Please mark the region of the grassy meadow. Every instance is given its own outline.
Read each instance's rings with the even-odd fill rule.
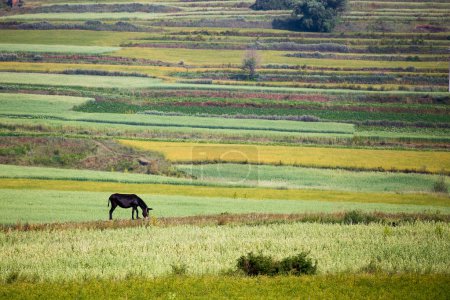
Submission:
[[[118,297],[143,298],[150,296],[156,299],[166,299],[172,297],[183,299],[190,299],[194,298],[203,299],[228,297],[232,298],[247,297],[264,297],[268,298],[283,297],[287,298],[304,296],[325,298],[330,297],[378,299],[378,297],[384,297],[407,298],[412,295],[416,295],[417,299],[438,298],[445,298],[447,291],[448,279],[446,275],[405,274],[399,275],[342,275],[326,275],[310,277],[295,277],[287,276],[272,278],[265,277],[251,278],[245,278],[233,276],[206,276],[196,277],[174,276],[143,280],[140,278],[143,287],[139,289],[132,288],[135,281],[134,277],[121,281],[98,280],[92,281],[56,283],[52,282],[34,283],[15,283],[0,286],[1,293],[11,299],[21,299],[26,293],[29,299],[36,299],[40,296],[47,297],[72,297],[89,298],[94,296],[100,299],[106,299]],[[376,289],[376,296],[372,293]]]
[[[171,274],[171,265],[185,265],[189,273],[198,275],[217,274],[234,268],[236,259],[243,253],[258,251],[278,257],[288,256],[300,251],[312,251],[316,260],[323,262],[319,266],[318,274],[349,272],[353,273],[358,272],[374,260],[380,269],[388,272],[447,273],[448,256],[445,250],[448,246],[449,230],[448,225],[442,225],[419,223],[386,230],[384,225],[347,226],[304,223],[259,226],[205,227],[182,226],[162,228],[145,227],[129,229],[79,232],[70,230],[57,232],[50,231],[10,233],[7,237],[2,233],[2,263],[3,276],[7,277],[9,272],[20,271],[20,276],[33,278],[37,281],[55,280],[100,279],[106,278],[119,280],[131,275],[146,277]],[[125,254],[131,252],[135,253],[132,258]],[[22,249],[19,254],[14,250],[18,248]],[[56,242],[58,247],[50,246]],[[117,240],[121,241],[118,248]]]
[[[38,188],[28,181],[30,188],[26,190],[12,186],[2,189],[3,195],[0,200],[2,210],[1,215],[4,224],[28,224],[79,222],[89,222],[108,219],[108,198],[113,187],[118,191],[129,193],[136,192],[154,209],[151,214],[157,220],[161,218],[217,215],[224,214],[246,214],[250,213],[265,214],[282,214],[298,214],[331,213],[356,210],[366,212],[407,213],[428,213],[448,214],[450,209],[443,201],[439,202],[424,197],[422,203],[405,199],[395,202],[384,201],[372,202],[355,199],[340,202],[339,197],[335,197],[336,201],[332,201],[332,192],[328,198],[322,199],[316,194],[299,195],[292,199],[278,195],[272,195],[279,198],[258,199],[246,197],[242,190],[230,190],[229,194],[223,193],[214,193],[209,189],[201,189],[195,194],[192,189],[177,189],[170,194],[166,192],[171,186],[153,185],[147,186],[145,190],[140,190],[133,186],[125,185],[108,186],[102,185],[96,188],[94,184],[90,185],[91,189],[79,191],[76,187],[81,182],[74,183],[69,187],[66,182],[51,182]],[[116,209],[113,214],[113,219],[131,219],[131,209]],[[51,184],[55,185],[62,184],[63,189],[51,189]],[[52,206],[52,215],[48,214],[48,205]],[[19,199],[14,203],[8,202],[12,198]],[[40,199],[45,200],[36,200],[38,194]],[[371,195],[380,197],[384,195]],[[198,195],[203,191],[203,196]]]
[[[291,16],[291,10],[252,10],[253,1],[153,1],[108,0],[85,2],[73,0],[26,0],[19,7],[10,7],[0,0],[0,299],[94,298],[159,299],[447,299],[450,292],[450,198],[450,97],[448,91],[448,50],[450,46],[450,5],[444,1],[347,1],[347,7],[330,32],[293,31],[277,27],[277,19]],[[138,194],[151,208],[149,220],[131,220],[131,209],[117,208],[109,221],[109,196],[114,193]],[[290,264],[290,270],[282,275],[248,276],[237,263],[251,253],[278,271]],[[295,262],[304,252],[316,267],[316,274],[297,276]],[[254,70],[248,69],[249,58],[254,59]]]

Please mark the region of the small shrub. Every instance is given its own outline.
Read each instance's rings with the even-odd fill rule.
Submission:
[[[12,272],[11,270],[7,276],[6,275],[5,281],[7,284],[11,284],[17,281],[19,278],[20,273],[18,271],[14,270],[12,270]]]
[[[175,275],[186,275],[187,273],[187,269],[188,269],[186,265],[184,264],[172,264],[171,266],[172,270],[172,274]]]
[[[280,262],[279,271],[280,274],[285,274],[299,276],[303,274],[308,275],[316,274],[317,268],[317,262],[313,265],[312,259],[307,257],[309,253],[307,252],[303,252],[294,256],[288,257],[284,259]]]
[[[256,255],[251,252],[245,256],[241,256],[238,260],[237,265],[238,269],[242,270],[245,274],[251,276],[266,275],[270,276],[279,275],[292,275],[299,276],[303,274],[309,275],[311,274],[315,274],[317,270],[317,262],[314,264],[311,259],[307,257],[309,253],[305,252],[302,252],[297,255],[286,258],[280,261],[275,261],[272,257],[261,255],[263,254]]]
[[[438,179],[433,185],[433,192],[438,193],[448,193],[448,189],[445,181],[445,177],[444,175],[440,175]]]
[[[362,268],[361,267],[361,272],[372,274],[376,273],[380,273],[382,270],[381,266],[379,264],[380,259],[377,259],[377,261],[373,260],[370,261],[368,265],[367,265]]]
[[[353,211],[346,212],[344,218],[344,223],[347,224],[357,224],[364,223],[365,221],[365,216],[362,211],[357,210],[353,210]]]
[[[258,255],[254,255],[252,251],[245,256],[241,256],[238,260],[237,265],[238,269],[241,269],[245,274],[250,276],[265,275],[275,275],[277,271],[274,260],[271,257],[262,255],[262,254]]]

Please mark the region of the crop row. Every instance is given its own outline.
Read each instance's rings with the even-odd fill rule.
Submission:
[[[397,76],[389,74],[355,75],[317,75],[309,74],[305,75],[297,74],[275,74],[265,73],[257,75],[256,81],[288,82],[317,83],[335,83],[358,84],[394,84],[417,85],[437,85],[446,86],[448,77],[444,76],[428,76],[424,75],[420,76]],[[192,78],[199,79],[197,78],[216,80],[249,80],[248,75],[241,72],[223,72],[212,71],[208,72],[200,72],[196,73],[190,72],[186,72],[171,74],[173,76],[192,79]]]
[[[0,178],[16,178],[62,180],[112,182],[125,183],[191,185],[243,186],[259,187],[307,189],[379,192],[432,192],[434,184],[439,181],[439,176],[433,175],[368,172],[357,172],[284,166],[242,165],[236,164],[208,164],[204,165],[178,165],[177,169],[193,176],[194,179],[167,177],[157,175],[139,174],[85,170],[66,169],[4,165],[0,165]],[[450,187],[448,182],[444,181],[447,187]]]
[[[343,93],[364,95],[368,93],[375,94],[373,91],[363,90],[347,90],[345,86],[329,86],[326,84],[319,84],[319,87],[300,87],[260,85],[238,82],[232,85],[228,84],[224,84],[220,82],[212,84],[209,81],[208,84],[200,83],[178,83],[164,82],[160,79],[132,77],[93,76],[85,75],[82,76],[38,73],[0,72],[0,81],[4,86],[8,85],[12,87],[28,88],[32,85],[38,85],[44,88],[49,86],[72,87],[97,88],[136,89],[150,88],[151,89],[177,89],[208,90],[216,90],[258,92],[265,92],[292,93],[292,92],[317,94],[318,93],[326,93],[339,94]],[[444,92],[431,92],[429,89],[414,91],[413,85],[411,91],[407,88],[395,91],[378,91],[384,94],[391,95],[404,95],[411,94],[422,95],[445,96]],[[397,89],[397,85],[393,86]]]
[[[158,216],[177,216],[215,214],[223,212],[237,213],[258,212],[270,213],[310,212],[326,212],[361,208],[367,211],[384,211],[388,212],[411,211],[419,212],[430,209],[448,212],[448,196],[436,194],[409,194],[378,192],[358,192],[304,189],[283,189],[240,187],[203,186],[164,184],[142,184],[90,181],[39,179],[1,178],[0,187],[4,190],[2,196],[21,199],[20,205],[28,205],[27,199],[34,198],[36,193],[43,195],[46,191],[55,193],[54,200],[78,208],[68,213],[64,206],[60,206],[60,212],[50,215],[39,212],[47,209],[46,202],[39,202],[39,210],[26,212],[16,209],[19,203],[4,201],[4,205],[2,220],[6,223],[13,223],[18,220],[26,221],[30,218],[37,222],[89,220],[95,220],[104,216],[108,196],[115,192],[132,193],[144,195],[144,199],[151,199],[160,209],[153,212]],[[90,215],[83,215],[82,206],[87,203],[95,208]],[[60,194],[67,191],[75,193],[64,201]],[[233,200],[242,200],[238,206]],[[129,211],[123,214],[129,217]],[[266,204],[260,207],[261,203]]]
[[[376,108],[371,111],[366,111],[357,107],[353,110],[335,106],[313,107],[298,107],[289,105],[277,107],[263,106],[259,107],[251,104],[216,103],[211,101],[201,103],[185,102],[176,102],[136,104],[131,104],[122,102],[104,101],[91,101],[76,107],[76,110],[88,112],[107,113],[126,113],[147,112],[152,115],[156,115],[155,111],[170,113],[179,113],[179,116],[185,115],[204,116],[228,117],[242,118],[255,119],[259,116],[263,119],[298,120],[302,120],[301,116],[312,116],[316,118],[315,120],[324,120],[354,123],[361,123],[365,121],[386,121],[409,122],[411,127],[415,121],[420,128],[419,122],[432,124],[448,122],[448,115],[433,114],[426,113],[426,110],[420,111],[421,115],[414,112],[386,112],[382,110],[378,111]]]
[[[163,61],[175,63],[182,61],[186,64],[191,65],[207,66],[214,65],[224,65],[228,64],[240,66],[244,51],[240,50],[222,50],[219,58],[217,55],[217,51],[209,49],[177,49],[155,48],[148,48],[128,47],[115,52],[111,55],[135,58],[147,58],[149,57]],[[275,64],[305,65],[319,67],[327,67],[344,68],[348,67],[348,61],[328,59],[319,59],[286,57],[285,55],[291,52],[286,51],[274,51],[269,50],[265,51],[261,51],[261,65]],[[418,69],[432,69],[437,70],[444,69],[439,62],[419,62],[385,61],[376,61],[354,60],[351,66],[353,68],[383,68],[388,69],[414,67]]]
[[[178,41],[174,40],[168,41],[162,41],[156,40],[149,42],[132,42],[121,44],[122,47],[160,48],[183,49],[210,49],[233,50],[244,50],[250,47],[254,48],[259,51],[317,51],[329,53],[344,53],[361,54],[368,53],[385,54],[386,60],[392,60],[392,53],[397,52],[411,54],[402,60],[413,61],[418,61],[418,54],[434,55],[433,59],[427,60],[443,60],[442,55],[446,53],[446,43],[440,44],[436,42],[417,45],[410,41],[400,42],[391,41],[385,45],[382,41],[376,41],[365,44],[363,40],[360,43],[368,46],[360,46],[348,47],[346,40],[341,44],[328,41],[317,43],[310,43],[306,45],[304,41],[296,42],[262,42],[254,43],[250,41],[242,43],[221,41]],[[383,57],[367,56],[368,59],[379,61],[383,60]],[[350,58],[363,59],[356,56]]]
[[[273,73],[269,70],[263,71],[257,75],[257,82],[249,81],[248,75],[242,72],[232,71],[181,72],[181,68],[176,68],[144,66],[92,65],[88,64],[48,63],[41,63],[11,62],[0,62],[0,70],[17,73],[22,72],[58,73],[84,75],[145,77],[150,76],[155,76],[173,81],[173,76],[180,76],[187,79],[180,82],[210,85],[214,82],[220,84],[292,87],[303,87],[327,89],[339,88],[344,89],[387,90],[444,91],[446,87],[446,78],[437,73],[433,74],[423,73],[409,73],[397,74],[391,73],[374,75],[365,73],[359,75],[347,74],[341,71],[335,74],[328,72],[307,72],[311,74],[305,75],[303,68],[300,75],[289,72],[283,74],[279,72]],[[143,81],[132,85],[137,88],[144,87],[165,86],[162,82],[158,85]],[[28,83],[40,82],[33,79],[32,75],[25,77],[22,73],[20,79]],[[111,87],[102,79],[94,85],[100,87]],[[66,85],[82,85],[83,80],[80,76],[75,82]],[[3,81],[5,82],[14,82],[14,77]],[[9,53],[2,55],[8,61]],[[53,85],[59,84],[55,79]],[[417,71],[413,67],[411,71]],[[321,75],[313,75],[317,73]]]
[[[59,96],[47,97],[38,95],[16,94],[6,94],[0,94],[2,110],[3,115],[32,117],[54,119],[65,121],[72,121],[116,124],[176,128],[188,128],[229,130],[246,131],[260,131],[277,132],[289,134],[296,133],[320,133],[343,134],[352,134],[354,130],[353,125],[341,123],[317,122],[299,122],[279,121],[275,122],[270,120],[240,120],[238,125],[233,119],[211,118],[201,118],[189,116],[181,116],[176,118],[176,120],[169,116],[154,116],[150,117],[142,114],[138,115],[130,115],[124,120],[124,115],[114,114],[90,114],[73,112],[67,111],[73,107],[67,107],[67,103],[61,106],[55,105],[52,101],[58,101]],[[17,108],[17,102],[27,103],[31,103],[34,105],[28,109]],[[75,103],[80,104],[80,98],[74,98],[71,103]],[[52,107],[51,111],[47,110],[48,105]],[[64,99],[70,99],[69,96]],[[56,112],[59,114],[51,114]]]
[[[359,191],[388,192],[411,192],[415,191],[428,192],[432,190],[434,183],[440,179],[436,176],[412,174],[370,172],[355,172],[340,170],[335,170],[308,168],[302,168],[287,166],[250,165],[236,164],[196,164],[194,165],[178,165],[177,169],[192,175],[199,180],[206,182],[213,182],[231,184],[249,184],[257,186],[292,188],[310,188],[328,190],[346,190]],[[450,188],[450,181],[445,184]]]
[[[276,164],[334,168],[342,168],[358,170],[370,170],[416,172],[447,173],[450,169],[450,153],[446,152],[407,151],[385,150],[331,148],[276,146],[225,144],[205,144],[174,142],[159,142],[128,140],[120,140],[122,144],[144,150],[154,151],[163,153],[167,159],[176,162],[227,162]]]
[[[418,113],[403,113],[392,114],[393,121],[381,120],[377,121],[375,112],[359,112],[371,121],[355,119],[351,115],[358,115],[358,110],[346,112],[333,109],[335,116],[320,114],[330,112],[330,109],[298,110],[298,117],[291,114],[296,109],[282,108],[241,108],[244,114],[235,115],[241,105],[228,107],[173,106],[170,102],[163,106],[154,107],[160,111],[178,111],[179,114],[154,112],[149,114],[133,115],[128,114],[148,108],[147,104],[141,107],[120,102],[89,102],[86,106],[86,98],[22,94],[2,94],[2,126],[4,130],[56,132],[63,134],[78,134],[94,136],[112,136],[169,139],[184,139],[188,137],[199,140],[211,140],[261,143],[261,139],[275,143],[319,143],[352,145],[353,141],[362,146],[370,140],[376,144],[390,140],[395,143],[414,142],[438,143],[445,142],[445,137],[433,128],[437,127],[442,128],[442,123],[423,122],[427,116],[437,122],[445,119],[447,115],[426,114],[426,108]],[[358,140],[352,139],[351,125],[340,124],[336,127],[333,123],[312,123],[283,121],[281,125],[276,121],[257,120],[262,119],[280,120],[277,116],[284,111],[291,117],[286,120],[317,120],[317,114],[322,119],[333,118],[337,120],[361,124],[383,126],[414,126],[418,128],[391,134],[392,129],[377,129],[378,133],[360,134]],[[401,121],[402,116],[423,116],[414,123]],[[94,114],[79,113],[70,111],[76,104],[81,110],[102,112]],[[28,107],[26,111],[17,106],[18,101]],[[126,118],[121,114],[104,114],[105,112],[127,113]],[[199,91],[192,94],[199,96],[210,94]],[[304,95],[305,99],[316,99],[314,95]],[[223,96],[227,94],[237,96],[241,94],[227,93],[216,94]],[[424,133],[419,127],[430,127]],[[149,92],[148,95],[159,95],[159,92]],[[189,114],[201,113],[206,115],[189,116]],[[177,116],[177,122],[173,123],[173,116]],[[170,98],[161,98],[159,101],[170,100]],[[183,96],[185,92],[174,92]],[[197,101],[202,98],[190,98]],[[272,130],[261,130],[257,128],[264,128]],[[341,133],[330,133],[337,130]],[[208,114],[209,110],[216,114]],[[271,100],[256,100],[262,102]],[[278,127],[272,127],[276,122]],[[262,94],[250,94],[256,96]],[[308,117],[305,113],[311,113]],[[347,117],[347,121],[341,117]],[[379,112],[380,117],[384,114]]]
[[[193,89],[188,85],[184,88],[174,86],[170,89],[148,89],[144,90],[67,87],[36,86],[17,83],[19,84],[2,84],[4,92],[55,95],[67,95],[105,100],[135,100],[139,98],[146,100],[156,98],[161,101],[179,98],[183,101],[199,102],[213,100],[248,102],[267,103],[272,104],[276,102],[293,104],[298,102],[318,103],[358,103],[375,107],[379,106],[394,107],[396,112],[400,108],[424,105],[423,109],[437,108],[444,111],[450,98],[446,93],[410,93],[394,91],[388,92],[357,92],[349,90],[336,91],[316,90],[263,89],[256,87],[251,90],[227,88],[222,87],[218,89],[199,88]]]

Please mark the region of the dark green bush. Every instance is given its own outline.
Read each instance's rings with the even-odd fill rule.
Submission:
[[[445,176],[443,175],[441,175],[435,183],[434,181],[433,188],[433,192],[440,193],[448,193],[448,189],[445,180]]]
[[[293,6],[293,11],[291,16],[287,18],[278,18],[274,20],[272,24],[273,28],[282,29],[307,31],[318,32],[330,32],[336,25],[338,17],[346,8],[347,4],[347,0],[304,0],[296,2]]]
[[[294,4],[294,1],[290,0],[257,0],[254,4],[250,6],[251,9],[256,10],[285,10],[292,9]]]
[[[188,271],[188,269],[186,265],[184,264],[173,264],[171,265],[172,271],[172,275],[178,275],[178,276],[182,275],[186,275]]]
[[[269,256],[265,256],[261,254],[257,255],[253,254],[253,252],[249,252],[246,256],[241,256],[238,260],[237,265],[238,269],[242,270],[245,274],[250,276],[265,275],[275,275],[277,272],[276,264],[274,260]]]
[[[241,256],[238,260],[237,265],[238,269],[242,270],[245,274],[250,276],[265,275],[271,276],[278,275],[292,275],[299,276],[303,274],[309,275],[317,273],[317,261],[315,265],[309,257],[307,252],[302,252],[297,255],[286,258],[280,261],[275,261],[272,257],[263,255],[262,254],[256,255],[251,252],[245,256]]]
[[[280,262],[279,269],[279,274],[285,274],[299,276],[303,274],[307,275],[311,275],[316,273],[317,269],[317,262],[313,265],[312,259],[308,258],[308,252],[302,252],[297,255],[285,258]]]
[[[344,224],[368,224],[376,221],[376,218],[372,215],[370,215],[359,210],[354,210],[345,213],[344,218],[343,220]]]

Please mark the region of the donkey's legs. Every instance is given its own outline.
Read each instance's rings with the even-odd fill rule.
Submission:
[[[132,218],[134,221],[134,214],[136,211],[136,219],[139,219],[138,212],[138,211],[137,207],[133,206],[132,209]]]
[[[112,202],[111,203],[111,208],[109,212],[109,219],[112,220],[112,214],[115,209],[116,209],[117,206],[118,205]]]

